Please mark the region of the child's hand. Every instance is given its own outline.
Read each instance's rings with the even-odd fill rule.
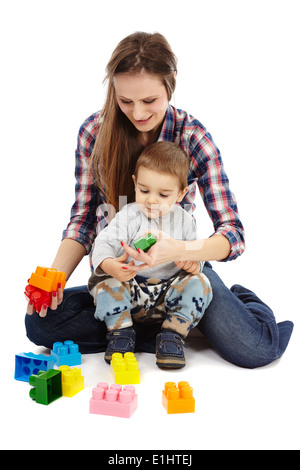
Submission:
[[[143,263],[132,267],[132,271],[136,271],[136,272],[173,261],[174,261],[174,253],[178,252],[181,248],[182,245],[177,245],[183,242],[172,239],[168,234],[161,231],[155,230],[151,230],[151,233],[156,237],[157,241],[146,253],[141,250],[136,251],[124,242],[121,243],[126,253],[137,261],[141,262]],[[189,273],[196,274],[200,272],[200,265],[198,261],[193,261],[187,260],[185,261],[175,261],[176,264],[179,269],[183,269]]]
[[[187,260],[189,261],[175,261],[175,263],[178,268],[178,269],[182,269],[192,274],[196,274],[200,272],[200,265],[198,261],[191,261]]]
[[[157,230],[151,230],[151,232],[158,241],[146,252],[140,249],[136,250],[131,247],[124,242],[121,243],[126,253],[130,256],[135,260],[140,262],[143,264],[136,265],[131,268],[137,272],[140,271],[161,265],[169,262],[174,261],[174,255],[178,242],[165,233],[161,231]],[[146,230],[145,234],[149,234],[150,230]]]
[[[129,281],[136,276],[137,272],[130,269],[131,266],[136,266],[133,260],[126,264],[125,262],[129,256],[126,252],[121,257],[115,258],[106,258],[100,265],[101,269],[106,273],[113,277],[121,282]]]

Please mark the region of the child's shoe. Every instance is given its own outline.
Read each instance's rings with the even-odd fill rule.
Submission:
[[[124,354],[127,352],[134,352],[135,348],[135,338],[136,334],[134,329],[131,327],[126,328],[113,330],[107,333],[106,339],[108,340],[108,345],[104,357],[104,359],[109,365],[112,358],[112,354],[118,352]]]
[[[175,369],[184,367],[186,363],[183,349],[186,345],[181,335],[177,333],[170,330],[162,330],[162,332],[157,335],[156,340],[156,356],[157,360],[156,363],[158,367],[163,368],[170,368]]]

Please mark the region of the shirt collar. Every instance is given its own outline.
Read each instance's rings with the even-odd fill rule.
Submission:
[[[167,108],[165,117],[160,134],[158,138],[158,141],[168,141],[172,142],[174,140],[175,124],[176,123],[175,108],[169,104]]]

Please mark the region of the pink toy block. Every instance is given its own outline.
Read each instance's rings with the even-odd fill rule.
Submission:
[[[135,387],[132,385],[125,385],[122,390],[122,386],[118,384],[113,384],[109,387],[108,383],[104,382],[100,382],[92,391],[92,397],[90,400],[90,407],[89,409],[90,413],[120,417],[130,418],[137,407],[137,395],[135,392]]]

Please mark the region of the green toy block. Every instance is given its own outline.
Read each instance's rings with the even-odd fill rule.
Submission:
[[[145,252],[147,252],[150,248],[153,245],[157,242],[156,238],[150,233],[146,236],[144,236],[140,238],[133,243],[135,247],[137,250],[139,249]]]
[[[38,403],[41,404],[47,405],[51,403],[62,396],[62,372],[59,370],[54,370],[52,369],[48,371],[41,371],[36,375],[31,375],[29,379],[29,384],[34,387],[29,392],[30,397]]]

